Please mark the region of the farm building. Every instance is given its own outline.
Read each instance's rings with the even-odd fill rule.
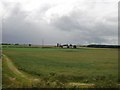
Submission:
[[[75,45],[70,44],[68,45],[69,44],[64,44],[62,45],[58,43],[57,42],[57,47],[66,48],[77,48],[77,46]]]

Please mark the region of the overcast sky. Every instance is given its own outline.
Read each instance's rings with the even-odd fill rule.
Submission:
[[[118,42],[118,0],[0,0],[0,14],[2,25],[3,25],[2,30],[2,42],[11,43],[24,43],[41,44],[43,39],[45,44],[54,44],[59,43],[66,44],[64,43],[73,44],[94,44],[92,43],[99,44],[117,44]]]

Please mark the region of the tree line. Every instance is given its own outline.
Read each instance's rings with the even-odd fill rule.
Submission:
[[[87,45],[87,47],[91,47],[98,48],[120,48],[120,46],[118,45]]]

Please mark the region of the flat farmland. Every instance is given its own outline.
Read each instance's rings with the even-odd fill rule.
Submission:
[[[45,78],[50,80],[52,77],[52,80],[56,80],[63,83],[72,83],[70,82],[77,83],[91,83],[98,84],[98,82],[104,82],[103,85],[106,81],[108,84],[108,81],[112,82],[117,83],[118,79],[118,49],[94,48],[83,48],[73,49],[69,49],[63,48],[65,49],[57,48],[3,48],[3,54],[5,55],[11,60],[18,70],[20,70],[30,74],[31,75],[41,78]]]

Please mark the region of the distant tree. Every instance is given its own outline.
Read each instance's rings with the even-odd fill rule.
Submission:
[[[61,46],[59,45],[61,44],[57,43],[57,47]]]
[[[69,45],[66,47],[69,48]]]
[[[64,48],[62,47],[64,46],[60,45],[61,48]]]
[[[12,44],[6,43],[2,43],[2,45],[10,45]]]
[[[19,45],[17,42],[15,45]]]
[[[72,46],[72,44],[69,45]]]
[[[76,45],[74,45],[73,48],[76,48]]]
[[[72,48],[72,44],[68,45],[71,47],[69,48]]]
[[[28,45],[31,46],[31,44]]]

